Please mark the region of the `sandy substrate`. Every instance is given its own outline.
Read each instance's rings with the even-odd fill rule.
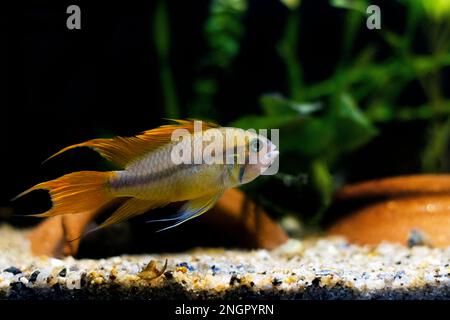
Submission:
[[[435,249],[424,247],[408,248],[390,244],[383,244],[374,248],[352,245],[339,238],[325,238],[315,241],[303,242],[292,240],[274,251],[260,250],[248,251],[209,249],[201,249],[179,254],[170,254],[122,256],[96,260],[88,259],[77,260],[71,257],[60,259],[30,256],[26,232],[15,230],[8,226],[0,226],[0,297],[10,299],[200,299],[204,298],[225,299],[239,298],[314,299],[446,299],[450,298],[450,249]],[[168,263],[165,272],[158,278],[151,281],[140,273],[153,259],[160,270],[167,258]]]

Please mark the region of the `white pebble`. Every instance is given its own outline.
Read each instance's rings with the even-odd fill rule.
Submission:
[[[129,269],[130,274],[135,274],[139,273],[140,269],[138,265],[134,264],[135,265],[132,265]]]
[[[29,281],[26,277],[21,277],[20,280],[20,282],[24,284],[25,285],[26,285],[30,282]]]
[[[3,274],[2,272],[2,278],[5,280],[11,280],[14,276],[13,274],[8,272],[4,272]]]
[[[19,274],[14,275],[13,280],[13,282],[18,282],[21,277],[23,277],[23,273],[19,273]]]
[[[54,258],[51,258],[50,261],[52,266],[55,267],[59,267],[64,265],[64,262],[62,260]]]
[[[46,270],[41,270],[39,274],[37,275],[36,279],[36,283],[41,284],[39,283],[44,283],[46,282],[48,277],[51,274]]]

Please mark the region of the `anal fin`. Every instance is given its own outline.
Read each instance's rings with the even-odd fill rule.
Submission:
[[[135,198],[131,198],[125,202],[107,219],[100,225],[97,229],[103,228],[129,219],[135,216],[142,214],[151,209],[155,208],[162,207],[168,204],[164,202],[157,202],[149,200],[143,200]]]

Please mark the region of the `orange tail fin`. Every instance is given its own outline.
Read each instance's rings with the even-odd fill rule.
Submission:
[[[40,189],[48,190],[50,194],[53,205],[49,211],[39,214],[32,215],[38,217],[50,217],[65,214],[74,214],[94,211],[99,209],[107,204],[115,198],[108,190],[106,182],[116,173],[109,172],[81,171],[68,174],[54,180],[40,183],[17,196],[15,199],[27,194],[32,191]]]

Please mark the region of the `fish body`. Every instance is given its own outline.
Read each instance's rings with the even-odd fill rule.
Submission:
[[[174,202],[185,202],[175,215],[165,219],[174,223],[168,227],[176,226],[209,210],[225,190],[251,181],[261,174],[271,165],[278,155],[275,145],[266,138],[255,133],[236,128],[226,128],[208,123],[199,131],[194,121],[176,120],[176,125],[168,125],[144,132],[138,136],[126,138],[118,137],[111,139],[95,139],[65,148],[53,156],[77,147],[90,147],[112,162],[122,167],[121,170],[106,172],[85,171],[72,173],[51,181],[41,183],[24,192],[20,196],[37,189],[48,189],[54,205],[50,210],[35,216],[45,217],[63,214],[73,214],[99,210],[115,200],[120,199],[122,204],[100,227],[116,223],[146,212],[153,208],[162,207]],[[249,159],[254,159],[250,164]]]

